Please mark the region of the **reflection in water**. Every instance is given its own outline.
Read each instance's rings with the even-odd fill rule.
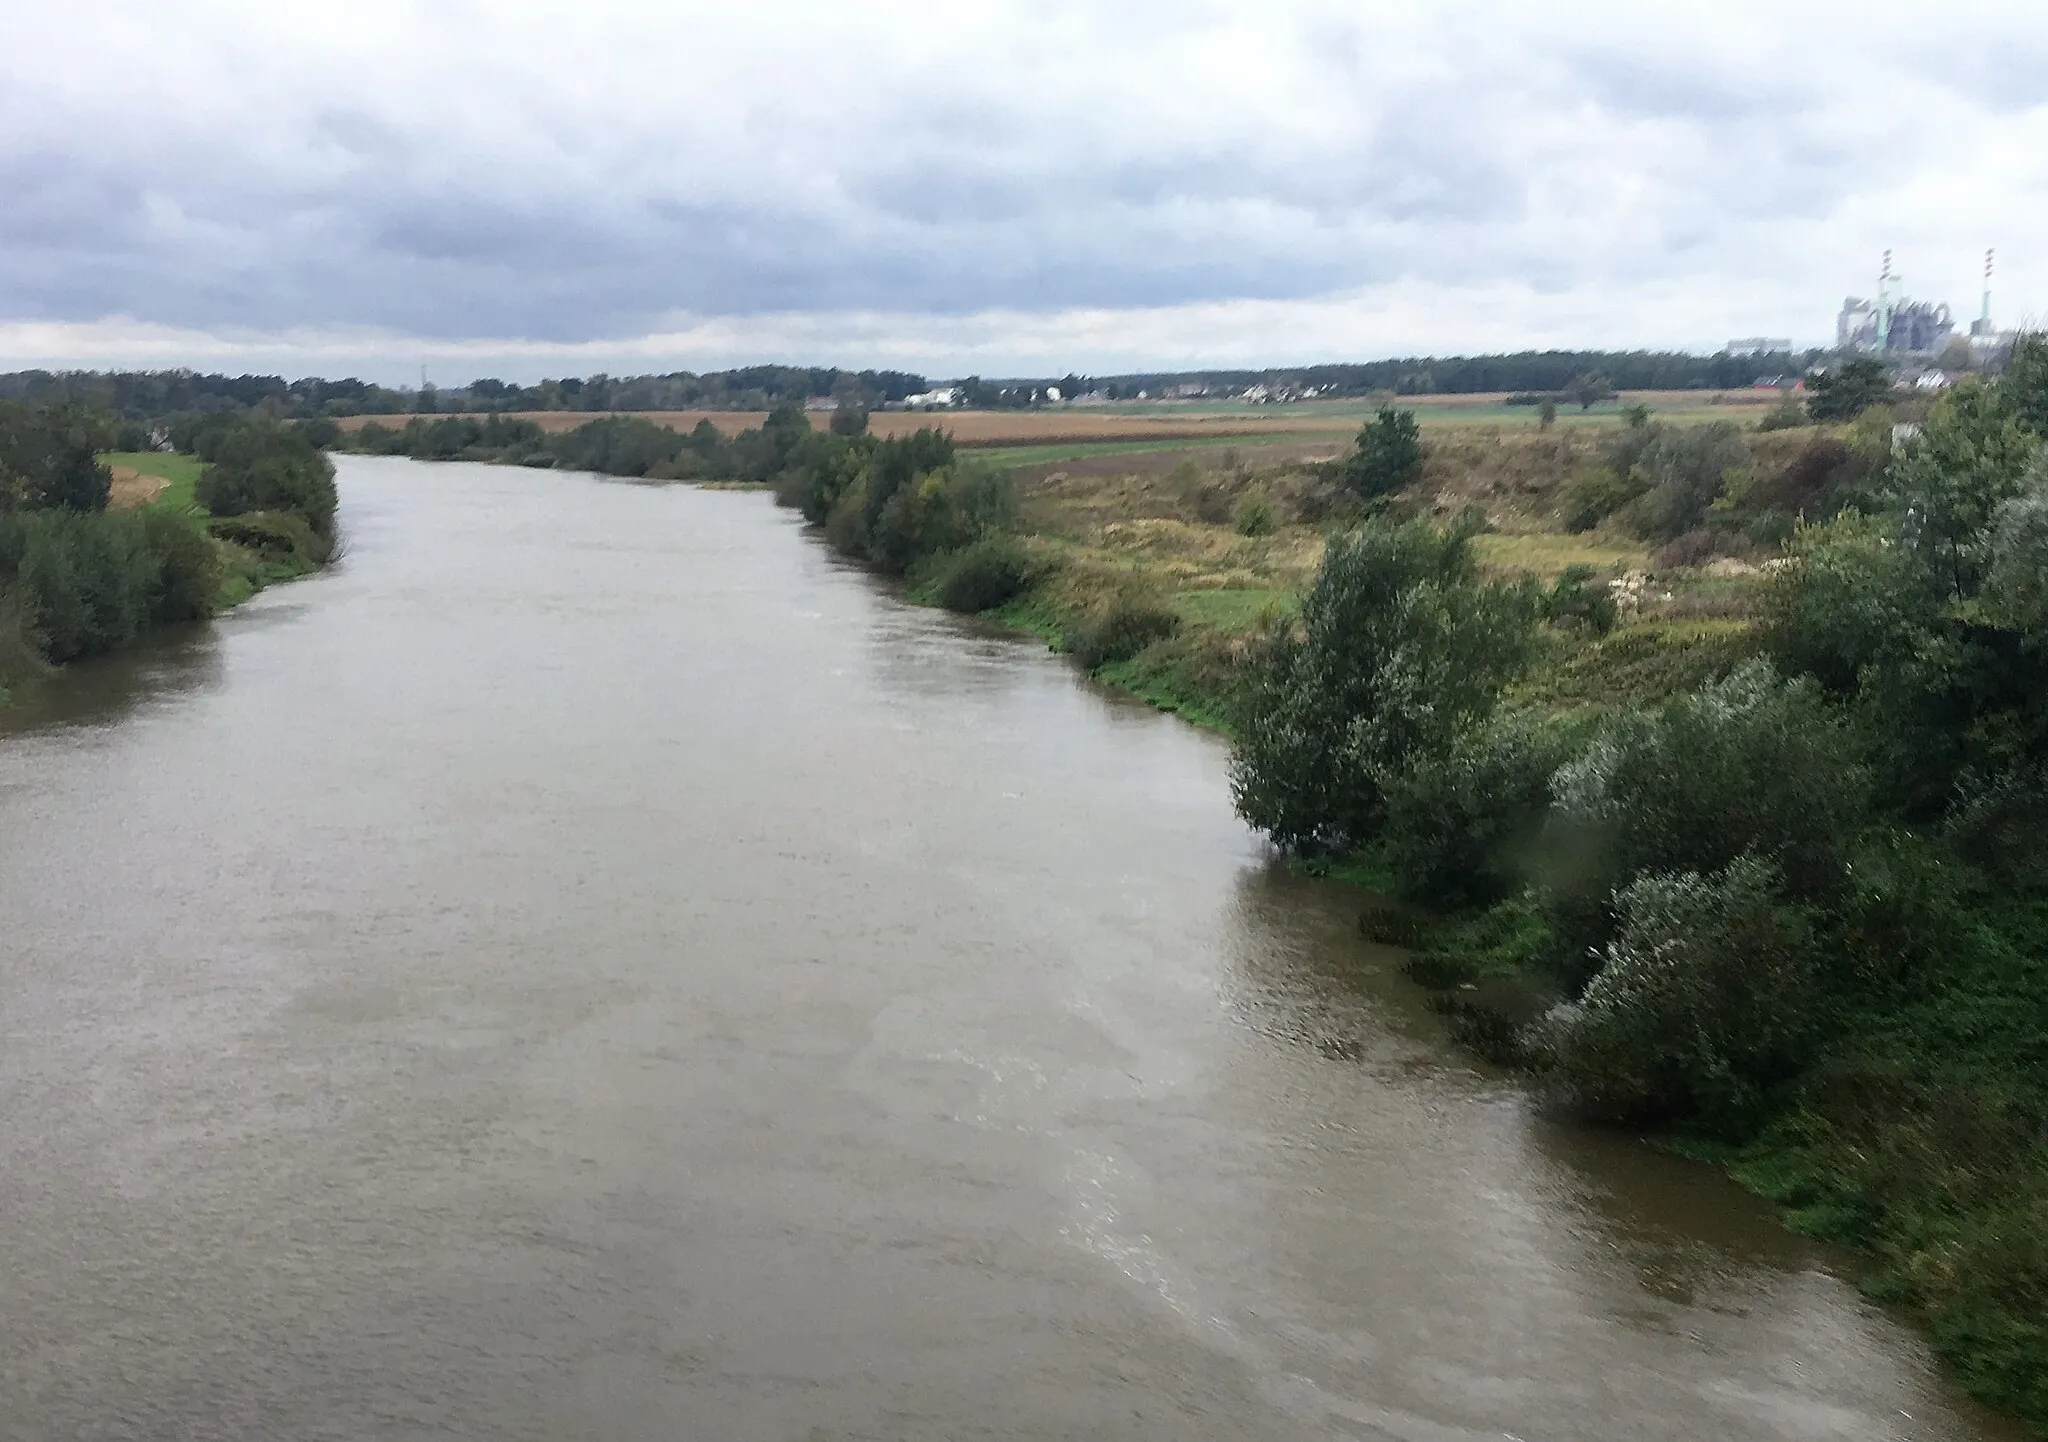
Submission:
[[[1087,686],[1041,648],[909,607],[833,561],[764,497],[631,487],[509,469],[350,459],[341,468],[350,561],[177,645],[92,672],[0,746],[0,1263],[0,1437],[49,1438],[740,1438],[1499,1439],[1987,1439],[2000,1437],[1928,1372],[1924,1350],[1712,1174],[1534,1116],[1514,1084],[1453,1051],[1388,952],[1359,939],[1355,897],[1271,868],[1232,813],[1217,741]]]
[[[119,723],[141,707],[161,706],[222,685],[224,673],[214,626],[177,626],[153,632],[138,644],[121,652],[73,663],[43,682],[24,689],[12,706],[0,711],[0,739],[36,730],[61,727],[107,727]],[[239,616],[220,625],[250,624]]]

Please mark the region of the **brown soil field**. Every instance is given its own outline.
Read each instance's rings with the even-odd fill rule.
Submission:
[[[1245,437],[1348,434],[1355,431],[1376,403],[1351,400],[1297,405],[1265,413],[1249,408],[1234,411],[1159,407],[1136,411],[1076,409],[1045,411],[874,412],[869,418],[872,431],[893,438],[933,424],[948,429],[963,446],[996,446]],[[1687,418],[1720,413],[1737,420],[1778,403],[1778,391],[1726,391],[1629,392],[1624,401],[1687,414]],[[1474,423],[1500,423],[1504,394],[1404,396],[1394,402],[1430,418],[1452,423],[1463,412],[1473,412]],[[630,413],[684,432],[706,419],[728,434],[762,425],[765,412],[684,410]],[[513,413],[514,418],[532,421],[551,433],[572,429],[608,413],[548,411]],[[401,427],[411,416],[359,416],[340,419],[341,428],[352,431],[370,423]],[[827,413],[813,412],[813,425],[825,426]],[[1562,417],[1573,419],[1577,411],[1566,405]],[[1611,420],[1612,410],[1595,414]],[[1533,426],[1535,412],[1525,413]]]
[[[111,471],[112,481],[108,504],[109,509],[118,510],[138,509],[150,502],[170,484],[166,478],[140,474],[135,468],[127,466],[114,466]]]
[[[1147,440],[1173,441],[1202,437],[1224,437],[1350,431],[1359,424],[1354,414],[1320,416],[1278,415],[1266,419],[1253,414],[1199,415],[1122,414],[1097,411],[964,411],[945,413],[875,412],[870,415],[870,430],[884,437],[902,436],[928,426],[944,427],[964,446],[977,446]],[[725,434],[761,426],[767,413],[732,411],[661,411],[630,413],[667,427],[686,432],[707,418]],[[549,411],[511,414],[513,418],[535,422],[548,432],[566,432],[608,413]],[[373,422],[402,427],[412,416],[356,416],[337,422],[347,432]],[[813,426],[823,429],[830,415],[812,412]]]

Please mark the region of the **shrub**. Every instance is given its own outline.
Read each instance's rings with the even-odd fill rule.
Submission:
[[[1129,589],[1119,592],[1095,608],[1066,636],[1066,648],[1085,669],[1092,671],[1109,664],[1129,660],[1150,645],[1173,636],[1179,627],[1179,616],[1159,598],[1141,590]]]
[[[1402,896],[1431,904],[1462,906],[1495,902],[1519,889],[1529,874],[1551,800],[1551,778],[1576,749],[1575,738],[1556,724],[1526,714],[1498,721],[1462,738],[1444,751],[1424,753],[1388,789],[1383,837]]]
[[[292,514],[260,512],[212,519],[208,524],[208,531],[219,539],[274,561],[298,560],[309,566],[317,565],[326,559],[328,544],[314,534],[303,519]]]
[[[197,482],[194,495],[200,506],[215,516],[233,516],[256,512],[285,512],[300,516],[315,535],[328,542],[333,539],[337,500],[332,463],[295,431],[273,425],[250,423],[233,430],[207,432],[203,441],[215,458]]]
[[[2048,884],[2048,854],[2041,845],[2042,824],[2048,816],[2048,761],[2017,764],[1991,777],[1971,777],[1947,819],[1946,828],[1958,851],[1986,873],[2011,887],[2030,887]]]
[[[45,663],[34,634],[32,607],[18,589],[0,586],[0,698],[12,686],[35,677],[45,669]]]
[[[1590,1115],[1618,1122],[1694,1121],[1719,1132],[1739,1134],[1757,1121],[1770,1089],[1787,1079],[1808,1056],[1822,1009],[1815,947],[1806,913],[1779,900],[1776,869],[1755,856],[1742,856],[1713,873],[1682,872],[1640,876],[1614,898],[1619,924],[1596,976],[1578,1001],[1556,1007],[1533,1028],[1528,1046],[1546,1080],[1567,1105]]]
[[[150,617],[159,624],[201,620],[213,614],[222,579],[219,550],[205,530],[190,516],[162,510],[145,510],[141,515],[143,541],[156,566],[156,579],[150,595]]]
[[[104,511],[110,494],[111,473],[95,456],[114,439],[115,426],[107,418],[69,406],[34,407],[0,402],[0,511],[13,505],[90,512]]]
[[[1769,510],[1819,520],[1835,508],[1837,495],[1854,487],[1862,478],[1863,467],[1859,456],[1848,444],[1834,437],[1820,436],[1809,441],[1796,455],[1776,470],[1755,472],[1737,500],[1742,509]]]
[[[1768,654],[1786,671],[1813,676],[1836,695],[1854,693],[1866,668],[1895,662],[1903,653],[1915,650],[1938,619],[1941,599],[1936,580],[1911,552],[1894,541],[1891,525],[1880,519],[1847,513],[1824,525],[1798,527],[1788,548],[1786,563],[1771,579],[1762,600],[1762,634]]]
[[[1263,492],[1255,490],[1246,493],[1239,501],[1235,509],[1235,528],[1239,534],[1249,538],[1257,538],[1270,535],[1280,530],[1280,518],[1272,502]]]
[[[1600,903],[1646,872],[1716,871],[1747,853],[1776,866],[1793,895],[1805,899],[1839,892],[1849,840],[1861,831],[1867,808],[1867,776],[1857,763],[1853,732],[1810,680],[1785,681],[1764,661],[1751,659],[1726,678],[1671,701],[1655,713],[1627,713],[1610,722],[1584,753],[1559,771],[1544,861],[1552,886],[1564,901]],[[1593,941],[1605,928],[1592,918]]]
[[[1641,501],[1641,528],[1648,539],[1667,541],[1700,526],[1732,476],[1740,474],[1751,462],[1751,453],[1738,428],[1730,421],[1685,428],[1653,427],[1655,440],[1636,465],[1651,486]]]
[[[1562,572],[1542,601],[1543,617],[1557,624],[1582,627],[1602,637],[1612,631],[1618,621],[1618,605],[1611,587],[1600,580],[1591,566],[1574,565]]]
[[[953,612],[978,613],[1004,604],[1029,588],[1035,577],[1035,565],[1022,544],[1010,536],[996,535],[982,539],[946,558],[938,573],[934,590],[939,603]]]
[[[1604,467],[1577,477],[1566,490],[1563,505],[1563,520],[1567,530],[1578,533],[1591,530],[1645,493],[1649,486],[1632,468],[1620,471]]]
[[[1803,427],[1811,423],[1803,404],[1795,395],[1787,393],[1759,420],[1757,429],[1761,432],[1772,432]]]
[[[1973,594],[1980,581],[1993,522],[2003,504],[2023,494],[2029,469],[2040,453],[2040,443],[2005,406],[1997,389],[1973,380],[1943,395],[1925,424],[1898,455],[1892,467],[1889,500],[1900,517],[1900,539],[1918,553],[1958,600]]]
[[[135,516],[54,509],[0,518],[0,588],[15,589],[30,613],[33,634],[44,657],[59,663],[113,649],[132,640],[149,618],[151,596],[157,584],[157,567],[144,542],[142,524]]]
[[[1488,716],[1503,685],[1521,671],[1530,655],[1536,607],[1534,587],[1481,581],[1472,552],[1470,526],[1445,532],[1416,521],[1405,525],[1373,524],[1331,540],[1315,582],[1302,604],[1299,624],[1276,628],[1257,645],[1249,663],[1232,782],[1239,813],[1285,848],[1310,851],[1347,849],[1371,839],[1381,820],[1387,788],[1419,757],[1447,749],[1459,734]]]
[[[1370,499],[1394,493],[1407,487],[1422,476],[1423,454],[1414,412],[1382,405],[1375,420],[1361,430],[1352,453],[1341,463],[1343,479],[1360,498]]]

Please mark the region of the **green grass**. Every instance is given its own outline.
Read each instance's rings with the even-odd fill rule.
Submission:
[[[150,452],[128,453],[103,453],[99,458],[105,465],[130,467],[140,475],[161,477],[168,482],[167,488],[150,503],[154,506],[182,510],[195,509],[194,488],[205,465],[195,457],[170,452]]]
[[[1268,615],[1293,613],[1299,599],[1287,591],[1259,588],[1224,588],[1180,591],[1172,599],[1172,607],[1186,625],[1232,634],[1254,630]]]
[[[1648,568],[1651,559],[1647,548],[1641,545],[1603,539],[1588,535],[1543,532],[1523,534],[1484,534],[1474,538],[1474,547],[1484,568],[1497,573],[1530,573],[1544,579],[1553,579],[1570,566],[1585,565],[1605,573]]]
[[[1215,436],[1192,436],[1184,438],[1114,441],[1094,441],[966,448],[969,454],[1001,466],[1017,466],[1112,455],[1175,452],[1233,446],[1250,446],[1299,440],[1313,441],[1318,438],[1314,432],[1283,430],[1266,434]],[[1341,432],[1342,427],[1332,427],[1332,436]]]

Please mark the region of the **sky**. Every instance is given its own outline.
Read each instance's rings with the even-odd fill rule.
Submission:
[[[2048,3],[1476,3],[1360,0],[731,3],[209,0],[0,1],[0,364],[353,374],[388,382],[709,369],[768,360],[995,376],[1273,365],[1546,347],[1707,349],[1756,333],[1822,344],[1845,294],[1868,294],[1887,246],[1910,294],[1976,314],[1984,248],[1998,246],[1997,317],[2008,324],[2048,309]]]

